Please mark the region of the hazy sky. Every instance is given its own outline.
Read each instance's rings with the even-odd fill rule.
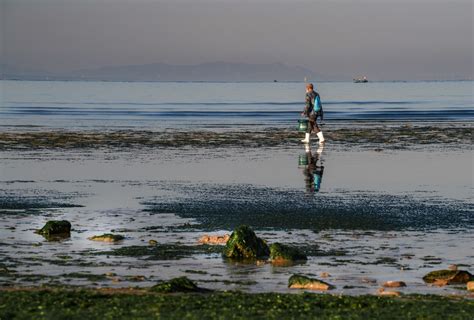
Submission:
[[[309,1],[289,0],[285,1],[255,0],[19,0],[0,0],[1,62],[13,65],[51,71],[62,71],[104,66],[154,63],[191,64],[220,61],[228,62],[267,63],[279,62],[307,67],[323,75],[346,76],[365,74],[374,79],[410,79],[473,78],[473,0],[317,0]]]

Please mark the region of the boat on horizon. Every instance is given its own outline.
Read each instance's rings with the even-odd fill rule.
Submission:
[[[365,76],[361,77],[355,78],[353,80],[354,83],[367,83],[368,81],[367,77]]]

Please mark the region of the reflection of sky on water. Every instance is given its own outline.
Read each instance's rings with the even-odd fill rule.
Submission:
[[[147,185],[156,181],[171,181],[242,184],[251,184],[271,187],[294,188],[304,188],[302,173],[298,168],[298,156],[304,153],[303,146],[292,148],[278,149],[274,148],[250,149],[233,148],[204,150],[158,150],[150,152],[106,153],[67,155],[51,152],[39,152],[18,158],[16,153],[3,153],[1,181],[32,180],[37,182],[27,186],[41,189],[56,188],[92,193],[86,200],[89,207],[108,208],[110,204],[136,205],[137,200],[129,200],[131,194],[145,196],[158,191]],[[324,186],[321,192],[332,193],[342,190],[349,191],[370,191],[394,194],[430,195],[445,198],[470,201],[472,196],[472,156],[470,152],[456,151],[386,151],[382,152],[333,150],[327,145],[321,158],[324,162]],[[23,184],[7,184],[2,188],[18,188]],[[311,150],[317,149],[316,143]],[[67,183],[54,182],[63,180]]]
[[[123,281],[114,283],[109,279],[96,281],[102,286],[150,286],[158,280],[185,275],[199,282],[202,287],[256,291],[287,291],[287,280],[292,273],[319,274],[326,271],[332,275],[327,281],[337,286],[336,292],[351,294],[374,293],[384,280],[403,280],[409,284],[402,292],[460,293],[455,289],[427,287],[420,279],[426,272],[453,264],[473,265],[474,261],[470,247],[474,239],[470,230],[441,227],[427,232],[418,230],[380,231],[343,230],[332,228],[315,232],[306,229],[282,230],[257,230],[258,235],[271,242],[291,243],[316,247],[322,251],[339,250],[348,252],[343,256],[312,256],[306,264],[285,268],[271,266],[241,265],[223,261],[219,255],[197,255],[179,260],[151,261],[145,257],[97,256],[90,253],[131,245],[146,245],[151,238],[163,243],[196,244],[197,240],[205,231],[172,229],[177,226],[199,224],[198,219],[184,218],[178,214],[143,211],[145,202],[155,199],[189,199],[188,204],[203,195],[216,200],[230,192],[236,192],[233,197],[239,198],[239,187],[244,186],[248,195],[257,190],[255,201],[267,196],[270,202],[272,190],[279,190],[290,200],[292,194],[305,195],[305,181],[299,165],[299,155],[306,152],[302,144],[291,148],[170,150],[139,151],[114,153],[96,151],[83,153],[39,152],[13,153],[3,152],[0,189],[13,195],[55,199],[85,205],[79,208],[40,209],[36,214],[1,214],[0,219],[2,242],[0,252],[17,266],[12,268],[22,274],[42,274],[56,276],[73,272],[100,274],[114,271]],[[458,200],[467,207],[472,201],[471,152],[453,151],[346,151],[332,148],[329,143],[318,160],[324,163],[324,178],[320,191],[311,196],[329,202],[346,200],[352,196],[379,195],[382,200],[385,195],[405,197],[422,202]],[[52,219],[69,219],[74,227],[71,238],[62,242],[45,242],[42,237],[33,233],[33,229],[40,228],[45,220]],[[90,236],[112,231],[127,236],[123,243],[114,245],[86,240]],[[93,286],[93,280],[57,278],[62,282]],[[145,282],[129,282],[125,277],[131,275],[146,275]],[[68,255],[74,263],[52,263],[61,260]],[[190,274],[188,270],[205,270],[207,274]],[[393,258],[394,262],[375,264],[387,257]],[[223,280],[250,282],[255,284],[227,283]],[[311,150],[317,155],[317,146],[315,142]],[[214,230],[216,234],[231,230]],[[33,283],[49,282],[46,278]],[[356,286],[351,289],[343,289],[347,285]]]

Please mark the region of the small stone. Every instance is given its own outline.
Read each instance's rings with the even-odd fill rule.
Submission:
[[[153,240],[149,240],[148,243],[150,246],[155,246],[159,243],[157,241],[152,239]]]
[[[331,275],[327,272],[323,272],[320,274],[320,277],[325,278],[331,277],[329,276]]]
[[[384,288],[380,288],[377,293],[381,296],[387,296],[398,297],[402,294],[400,292],[391,290],[386,292]]]
[[[467,290],[470,291],[474,291],[474,281],[471,281],[467,282]]]
[[[199,238],[198,242],[202,244],[217,245],[225,245],[229,239],[230,237],[229,233],[224,235],[213,235],[215,236],[204,235],[200,238]]]
[[[262,266],[266,264],[268,262],[265,260],[257,260],[256,263],[257,266]]]
[[[449,270],[456,271],[458,270],[458,266],[454,264],[450,265],[448,267]]]
[[[102,234],[104,235],[93,236],[88,238],[88,239],[93,241],[112,242],[116,242],[120,241],[124,239],[124,236],[120,235],[112,234]]]
[[[117,276],[117,274],[113,272],[108,272],[104,274],[107,276],[105,277],[112,277]]]
[[[383,287],[391,288],[406,287],[406,283],[402,281],[388,281],[383,284]]]
[[[132,281],[144,281],[146,279],[145,276],[141,275],[134,275],[136,276],[131,276],[127,277],[127,280]]]
[[[289,279],[288,287],[294,289],[304,289],[324,291],[329,290],[334,288],[334,286],[330,285],[330,284],[320,280],[300,275],[292,275]]]

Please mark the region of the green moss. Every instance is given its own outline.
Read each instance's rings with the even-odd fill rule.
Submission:
[[[306,277],[307,276],[299,275],[295,274],[290,277],[288,281],[288,287],[293,288],[312,289],[321,287],[322,288],[331,289],[335,287],[331,285],[330,284],[325,282],[318,279]]]
[[[266,243],[262,239],[258,238],[253,230],[249,226],[243,225],[234,230],[226,244],[224,251],[224,256],[229,258],[236,259],[255,259],[266,258],[270,255],[270,251]]]
[[[402,298],[395,298],[371,296],[354,296],[324,295],[307,293],[297,294],[264,293],[256,294],[233,292],[217,292],[206,294],[187,293],[181,294],[165,294],[149,292],[145,290],[118,290],[115,294],[111,289],[106,292],[91,289],[79,290],[68,290],[59,288],[43,290],[10,290],[1,292],[0,319],[171,319],[321,319],[351,319],[355,320],[380,319],[471,319],[474,312],[474,301],[469,299],[423,295],[406,295]]]
[[[284,262],[285,261],[289,262],[300,261],[306,261],[308,257],[297,249],[289,246],[278,243],[273,243],[275,244],[270,245],[270,260],[277,262],[280,261]]]
[[[165,281],[154,286],[149,289],[154,292],[165,293],[189,292],[200,292],[209,291],[206,289],[200,288],[192,281],[186,277],[177,277],[179,278],[174,278],[168,281]]]
[[[473,276],[469,272],[461,270],[436,270],[438,271],[433,271],[425,275],[422,279],[427,283],[434,283],[438,281],[443,281],[447,284],[458,283],[466,283],[473,279]]]
[[[89,240],[97,241],[110,242],[117,242],[122,240],[126,238],[125,237],[121,235],[106,233],[108,234],[104,234],[90,237]]]
[[[70,235],[71,225],[70,221],[64,220],[51,220],[46,223],[41,229],[36,231],[37,233],[42,235],[46,237],[61,236],[66,236],[66,237]]]

